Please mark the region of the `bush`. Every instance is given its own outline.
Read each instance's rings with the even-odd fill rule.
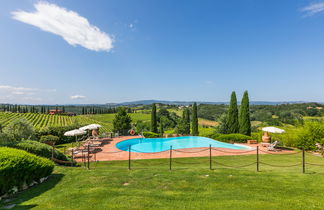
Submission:
[[[147,132],[143,132],[144,137],[147,138],[156,138],[160,137],[160,134],[152,132],[146,131]]]
[[[15,148],[27,151],[28,152],[35,154],[35,155],[43,157],[48,158],[50,159],[52,156],[52,146],[50,146],[46,144],[35,141],[29,140],[24,140],[14,145]],[[54,153],[54,158],[65,161],[69,160],[68,159],[64,154],[59,151],[55,150]]]
[[[322,143],[324,136],[324,123],[322,122],[317,122],[313,121],[315,122],[310,122],[306,123],[304,127],[300,131],[297,135],[297,145],[295,145],[299,148],[303,148],[307,150],[316,150],[316,148],[315,144],[318,143]]]
[[[42,136],[50,135],[57,136],[59,139],[59,141],[55,143],[57,144],[61,144],[68,143],[75,141],[75,137],[65,136],[64,135],[65,132],[71,130],[76,129],[80,127],[80,125],[77,124],[66,126],[64,126],[50,127],[43,129],[35,131],[35,135],[38,141]],[[81,139],[81,136],[80,137]]]
[[[251,136],[247,136],[242,134],[238,134],[234,133],[235,134],[223,134],[216,136],[214,136],[216,140],[219,140],[220,141],[232,143],[232,142],[239,143],[246,143],[248,139],[249,140],[253,138]]]
[[[251,135],[252,139],[257,140],[259,142],[263,141],[262,140],[262,138],[263,132],[261,131],[257,132],[252,132]]]
[[[3,195],[7,193],[16,186],[20,190],[25,184],[30,185],[34,180],[38,182],[41,178],[49,176],[52,172],[55,164],[51,161],[18,149],[4,147],[0,147],[0,195]]]

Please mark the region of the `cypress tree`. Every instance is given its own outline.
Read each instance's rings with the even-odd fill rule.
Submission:
[[[162,117],[160,120],[160,136],[163,137],[164,131],[164,127]]]
[[[197,104],[195,102],[193,105],[192,120],[192,134],[193,136],[197,136],[199,135],[198,126],[197,108]]]
[[[241,103],[239,117],[239,128],[240,133],[246,135],[250,136],[251,134],[251,124],[250,117],[249,102],[249,98],[247,90],[246,92],[245,90]]]
[[[190,113],[189,109],[185,109],[184,112],[184,119],[183,117],[185,124],[185,134],[190,134]]]
[[[156,109],[156,105],[154,104],[152,104],[151,120],[151,132],[153,132],[157,133],[157,124]]]
[[[228,125],[228,133],[239,133],[239,129],[238,114],[237,100],[235,91],[233,91],[231,95],[230,103],[228,113],[228,117],[227,121]]]

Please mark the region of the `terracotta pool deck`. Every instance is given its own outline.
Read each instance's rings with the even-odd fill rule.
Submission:
[[[117,137],[109,140],[105,139],[109,142],[100,147],[98,147],[99,151],[95,154],[91,154],[91,161],[97,160],[98,161],[124,160],[128,160],[129,156],[129,152],[120,150],[115,146],[118,142],[134,138],[138,138],[141,136],[124,136],[120,137]],[[202,148],[194,148],[180,149],[172,150],[172,158],[195,157],[204,157],[210,155],[209,147]],[[256,150],[250,150],[252,151],[244,150],[237,150],[222,148],[212,148],[212,156],[238,155],[249,155],[256,154]],[[151,159],[170,158],[170,152],[168,149],[167,151],[152,153],[145,153],[131,152],[131,159]],[[262,147],[261,144],[241,144],[256,148],[259,145],[259,154],[265,154],[269,153],[278,154],[292,153],[295,151],[289,150],[282,150],[278,152],[273,152],[267,151],[267,147]],[[77,161],[82,161],[82,158],[76,154],[75,159]]]

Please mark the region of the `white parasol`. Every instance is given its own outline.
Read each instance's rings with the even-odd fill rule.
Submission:
[[[279,128],[273,127],[265,127],[261,129],[263,130],[262,131],[273,133],[283,133],[286,131],[284,130]]]
[[[78,129],[73,129],[75,130],[68,131],[64,133],[64,136],[78,136],[86,134],[86,131]]]
[[[85,130],[83,131],[88,130],[95,130],[103,126],[100,125],[98,124],[92,124],[79,128],[79,130]]]

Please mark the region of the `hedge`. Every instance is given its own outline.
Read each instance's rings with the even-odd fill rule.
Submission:
[[[152,132],[146,131],[144,132],[143,133],[144,137],[147,138],[156,138],[160,137],[160,134]]]
[[[35,141],[31,140],[24,140],[14,145],[15,148],[24,150],[31,153],[35,154],[35,155],[43,157],[48,158],[50,159],[52,156],[52,147],[49,145]],[[69,160],[68,159],[63,153],[57,150],[54,150],[54,158],[65,161]]]
[[[42,178],[49,176],[52,172],[54,167],[54,163],[49,160],[44,158],[38,157],[25,151],[17,149],[4,147],[0,147],[0,196],[5,194],[15,187],[21,189],[25,185],[29,185],[35,181],[38,182]]]
[[[234,142],[237,143],[245,143],[248,141],[246,140],[251,140],[252,138],[251,136],[247,136],[242,134],[238,134],[234,133],[236,134],[223,134],[211,136],[213,138],[216,140],[217,140],[230,143]]]
[[[51,135],[59,137],[59,141],[55,143],[57,144],[61,144],[68,143],[75,141],[75,137],[65,136],[64,135],[65,132],[70,130],[77,129],[82,126],[77,124],[76,124],[72,124],[74,125],[64,126],[49,127],[39,130],[35,130],[35,135],[37,140],[40,140],[41,136]],[[80,138],[81,138],[81,136],[77,137]]]

